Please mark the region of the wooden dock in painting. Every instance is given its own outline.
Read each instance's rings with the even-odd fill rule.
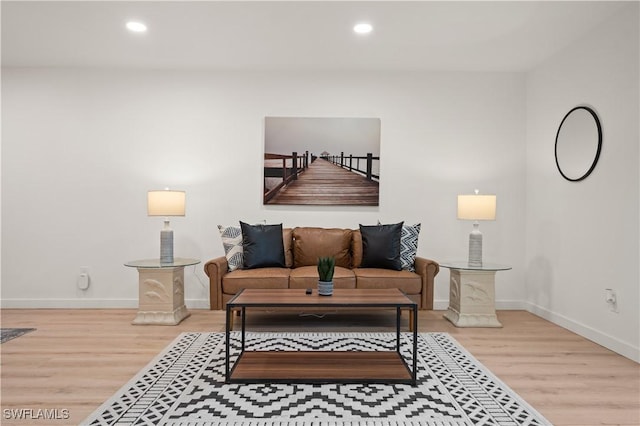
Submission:
[[[364,176],[333,164],[321,157],[309,164],[306,170],[285,186],[280,189],[268,202],[268,204],[313,205],[344,205],[375,206],[379,205],[379,183],[373,180],[369,180]]]

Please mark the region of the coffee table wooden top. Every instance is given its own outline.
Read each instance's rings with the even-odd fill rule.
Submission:
[[[243,289],[227,303],[232,307],[296,307],[305,306],[328,307],[406,307],[411,308],[418,305],[397,288],[391,289],[334,289],[333,296],[320,296],[315,288],[311,294],[306,294],[304,289]]]

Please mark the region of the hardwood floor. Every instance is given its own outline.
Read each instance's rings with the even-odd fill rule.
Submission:
[[[224,331],[224,316],[222,311],[193,310],[191,316],[177,326],[135,326],[130,324],[135,315],[135,310],[1,310],[2,327],[36,328],[37,330],[0,345],[1,367],[0,421],[2,425],[77,425],[129,380],[180,333],[187,331]],[[489,369],[555,425],[615,425],[640,426],[640,365],[553,324],[524,311],[501,311],[497,314],[504,325],[503,329],[459,329],[442,318],[442,311],[419,311],[419,332],[434,331],[448,332]],[[369,326],[366,331],[385,330],[393,324],[394,316],[373,316],[364,312],[359,316],[331,315],[321,319],[314,316],[301,317],[291,314],[256,314],[248,320],[251,329],[270,329],[306,331],[318,330],[361,331],[363,326]],[[15,419],[13,409],[49,410],[61,418],[55,420]]]

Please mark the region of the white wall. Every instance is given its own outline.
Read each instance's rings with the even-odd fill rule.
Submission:
[[[527,201],[526,220],[526,257],[527,301],[532,311],[633,359],[640,361],[639,341],[640,337],[639,217],[639,65],[638,3],[627,4],[623,11],[597,28],[587,36],[527,74],[527,155],[526,182]],[[575,105],[588,105],[595,109],[601,121],[603,132],[602,154],[594,172],[586,180],[576,183],[565,181],[557,171],[554,158],[555,133],[564,115]],[[617,292],[619,313],[610,312],[605,301],[605,288],[613,288]]]
[[[471,223],[456,220],[456,195],[477,189],[498,195],[498,220],[483,224],[485,260],[511,264],[515,269],[497,275],[498,307],[520,308],[524,299],[525,134],[525,83],[523,74],[497,73],[343,73],[125,71],[64,69],[4,69],[2,77],[2,307],[50,307],[137,306],[137,272],[123,266],[124,261],[158,256],[161,218],[146,217],[146,190],[167,187],[187,190],[187,216],[173,219],[176,255],[207,260],[223,253],[216,225],[260,220],[292,226],[303,225],[357,227],[359,223],[408,221],[423,223],[418,254],[438,260],[465,259]],[[264,116],[373,117],[381,118],[381,198],[379,208],[268,206],[261,205]],[[208,282],[200,264],[186,272],[186,297],[191,308],[208,306]],[[448,297],[448,270],[437,276],[436,307],[446,308]],[[85,292],[76,289],[76,280],[81,266],[90,267],[91,287]]]

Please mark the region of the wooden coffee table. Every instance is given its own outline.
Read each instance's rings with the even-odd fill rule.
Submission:
[[[241,291],[228,302],[226,308],[226,324],[225,379],[227,383],[404,383],[415,385],[417,381],[417,304],[398,289],[334,289],[333,296],[319,296],[314,288],[312,295],[306,294],[304,289],[246,289]],[[245,348],[245,323],[247,308],[317,308],[346,309],[351,308],[396,309],[396,339],[395,350],[379,351],[255,351]],[[400,333],[400,318],[402,309],[410,309],[414,323],[411,368],[401,354]],[[234,310],[241,310],[241,352],[232,367],[230,360],[230,339]]]

